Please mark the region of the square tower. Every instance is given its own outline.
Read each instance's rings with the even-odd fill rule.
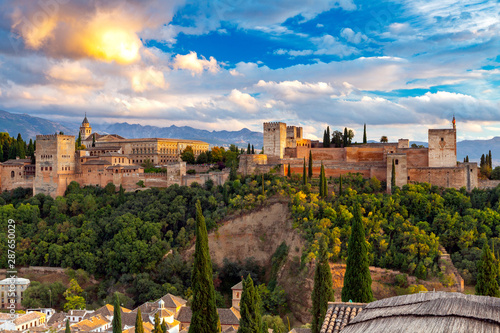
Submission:
[[[286,146],[287,127],[286,123],[278,122],[263,123],[264,134],[263,132],[264,140],[264,152],[268,157],[268,159],[273,160],[282,159],[284,155],[284,150]]]
[[[36,140],[36,155],[35,178],[33,188],[34,195],[41,193],[55,197],[59,195],[63,195],[67,185],[65,175],[74,175],[76,170],[75,155],[75,136],[56,134],[54,135],[37,135]]]
[[[429,129],[428,133],[429,163],[429,167],[457,167],[456,139],[456,129],[454,128],[452,129]]]

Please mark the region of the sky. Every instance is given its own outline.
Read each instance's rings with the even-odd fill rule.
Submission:
[[[333,130],[354,129],[354,141],[362,141],[362,127],[366,123],[369,140],[379,140],[383,134],[393,141],[402,138],[426,142],[428,128],[451,128],[452,116],[457,118],[458,139],[487,139],[500,135],[500,1],[422,0],[390,1],[324,0],[217,0],[211,1],[163,0],[0,0],[0,109],[15,113],[24,113],[57,121],[80,123],[86,113],[90,123],[124,122],[158,126],[185,125],[206,130],[238,130],[244,128],[262,132],[262,122],[280,121],[303,127],[305,137],[320,140],[327,125]]]

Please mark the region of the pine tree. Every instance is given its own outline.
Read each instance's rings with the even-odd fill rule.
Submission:
[[[71,333],[69,322],[68,318],[67,320],[66,318],[66,324],[65,333]]]
[[[196,240],[192,278],[192,288],[193,294],[191,323],[189,329],[189,333],[212,333],[221,332],[221,326],[216,306],[215,293],[212,277],[212,265],[208,245],[208,237],[205,221],[199,199],[196,203]]]
[[[307,184],[307,180],[306,165],[305,157],[304,156],[303,169],[303,185],[306,185]]]
[[[363,138],[363,143],[366,144],[367,142],[366,126],[366,122],[364,125]]]
[[[122,332],[121,313],[121,307],[119,301],[118,295],[119,294],[115,293],[114,298],[114,310],[112,324],[113,333],[120,333]]]
[[[260,298],[254,286],[253,281],[249,274],[247,278],[243,283],[243,290],[240,303],[240,312],[241,316],[240,321],[240,325],[237,333],[261,333],[262,324],[262,320],[260,312],[261,305],[260,302]]]
[[[360,203],[356,203],[354,207],[352,226],[347,250],[348,254],[346,265],[346,271],[344,277],[344,282],[342,290],[342,301],[347,303],[350,299],[354,302],[367,303],[373,301],[373,296],[371,286],[372,281],[369,269],[369,264],[367,244],[366,243],[364,227],[361,218]]]
[[[247,149],[246,153],[249,154],[250,154],[251,150],[250,143],[248,143]]]
[[[327,311],[328,303],[334,301],[334,295],[331,271],[328,260],[327,246],[324,235],[320,241],[320,246],[318,254],[318,260],[316,264],[314,279],[314,285],[311,297],[312,297],[312,333],[319,333]]]
[[[342,187],[342,175],[340,175],[339,182],[339,196],[342,196],[343,192]]]
[[[140,309],[139,308],[136,317],[135,329],[135,333],[144,333],[143,323],[142,316]]]
[[[480,295],[496,297],[500,297],[500,292],[498,282],[497,283],[498,267],[495,258],[486,242],[483,247],[481,259],[477,265],[478,271],[477,278],[477,282],[475,287],[476,295]]]
[[[395,163],[393,158],[392,162],[392,166],[391,183],[391,191],[395,191],[394,190],[396,186],[396,176]]]
[[[31,158],[32,157],[34,156],[34,152],[35,148],[34,147],[33,141],[34,140],[30,139],[27,150],[27,156],[28,154]]]
[[[309,153],[308,170],[308,177],[312,182],[313,170],[313,165],[312,152],[310,149]]]
[[[26,158],[26,144],[22,138],[21,134],[19,132],[17,138],[16,143],[18,148],[17,149],[17,156],[22,159]]]
[[[287,175],[290,179],[291,175],[291,171],[290,162],[288,165],[288,173]]]
[[[251,148],[251,154],[255,154],[254,145],[252,145]]]
[[[265,183],[264,174],[262,174],[262,195],[265,196]]]

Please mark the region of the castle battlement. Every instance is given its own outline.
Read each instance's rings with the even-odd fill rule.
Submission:
[[[264,124],[263,122],[264,128],[278,128],[283,125],[287,126],[286,125],[286,123],[280,122],[265,122]]]
[[[71,135],[55,134],[51,134],[47,135],[36,135],[36,140],[55,140],[59,137],[64,138],[73,138],[75,137]]]

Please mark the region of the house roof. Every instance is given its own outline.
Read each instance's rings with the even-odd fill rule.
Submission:
[[[187,302],[187,301],[177,296],[172,295],[172,294],[169,293],[165,295],[160,299],[164,301],[164,307],[169,308],[174,308],[185,305]]]
[[[486,296],[466,295],[459,293],[436,292],[400,296],[384,299],[368,304],[363,311],[346,326],[342,333],[375,332],[400,332],[403,326],[408,332],[423,333],[452,332],[456,333],[467,332],[500,332],[500,299]]]
[[[311,329],[309,328],[296,328],[292,329],[289,333],[311,333]]]
[[[87,319],[97,315],[101,315],[106,317],[109,316],[113,316],[114,314],[114,309],[113,305],[107,304],[93,312],[87,313],[83,319]],[[132,311],[123,307],[121,307],[121,314],[123,318],[124,314],[124,313],[128,313],[132,312]],[[134,322],[135,324],[135,320],[134,318]]]
[[[143,325],[144,333],[149,333],[154,329],[154,325],[148,322],[143,322]],[[123,330],[122,333],[135,333],[135,326],[132,326],[132,327],[126,330]]]
[[[11,318],[11,315],[8,313],[0,313],[0,320],[9,320],[10,322]]]
[[[102,156],[106,156],[110,157],[108,156],[119,157],[124,157],[129,158],[129,155],[127,155],[115,152],[107,152],[101,155]]]
[[[0,281],[0,285],[9,285],[13,284],[18,285],[25,285],[30,284],[30,280],[29,279],[21,278],[9,279],[11,278],[7,278]],[[12,283],[13,282],[15,283]]]
[[[83,317],[88,312],[85,310],[70,310],[68,313],[69,316],[81,316]]]
[[[243,281],[241,281],[235,285],[230,289],[234,290],[243,290]]]
[[[22,165],[27,164],[25,163],[31,164],[31,159],[10,159],[2,163],[2,165],[7,165],[5,166],[12,165]]]
[[[47,323],[48,326],[51,326],[59,322],[65,322],[67,314],[63,312],[58,312],[60,313],[56,313],[51,316]]]
[[[226,309],[219,308],[217,311],[218,312],[221,325],[239,325],[240,314],[239,311],[234,308]],[[179,311],[176,318],[179,321],[183,323],[190,323],[192,315],[191,307],[182,307]]]
[[[40,312],[30,312],[32,313],[25,314],[21,316],[20,316],[14,320],[14,324],[16,325],[20,325],[24,323],[32,321],[42,317],[45,317],[46,315]]]
[[[230,327],[223,331],[222,333],[230,333],[237,332],[236,328],[235,330],[231,325]]]
[[[366,303],[358,303],[336,302],[330,302],[328,305],[329,307],[326,314],[321,328],[320,333],[337,333],[341,331],[357,314],[361,312]]]
[[[110,162],[106,160],[97,159],[95,160],[90,160],[82,164],[83,165],[111,165],[111,162]]]
[[[72,325],[70,327],[79,331],[90,331],[98,328],[110,323],[110,322],[106,317],[99,314],[98,313],[97,315],[90,317]]]

